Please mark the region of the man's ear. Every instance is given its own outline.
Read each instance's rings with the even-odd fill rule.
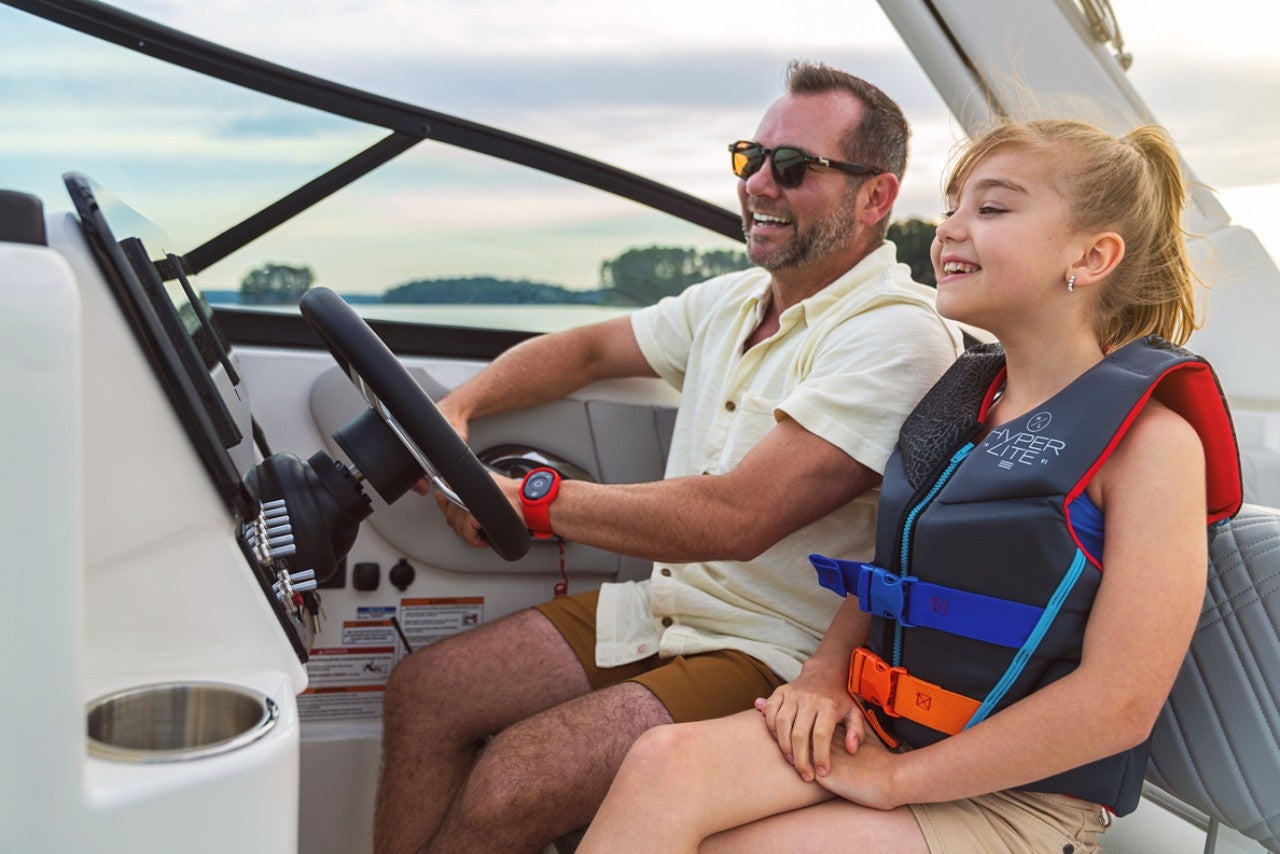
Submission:
[[[866,201],[860,217],[862,223],[867,226],[875,225],[888,215],[899,193],[900,187],[898,178],[891,173],[882,173],[866,180],[859,191],[859,196]]]
[[[1125,252],[1125,245],[1122,237],[1114,232],[1104,232],[1092,236],[1086,244],[1083,253],[1071,267],[1069,273],[1075,275],[1075,287],[1094,285],[1111,274],[1123,259]]]

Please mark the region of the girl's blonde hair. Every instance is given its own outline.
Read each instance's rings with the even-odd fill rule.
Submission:
[[[1150,124],[1118,138],[1084,122],[1065,120],[1035,120],[1002,124],[970,143],[957,159],[946,184],[946,196],[954,198],[980,162],[997,149],[1013,146],[1039,150],[1051,157],[1053,176],[1070,204],[1075,227],[1085,231],[1109,230],[1118,233],[1125,243],[1125,256],[1101,287],[1095,306],[1094,328],[1100,344],[1108,351],[1145,335],[1156,334],[1183,345],[1197,327],[1195,278],[1181,222],[1187,191],[1178,156],[1164,129]]]

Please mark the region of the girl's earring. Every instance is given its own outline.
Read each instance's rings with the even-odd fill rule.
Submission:
[[[1074,283],[1076,279],[1076,275],[1074,273],[1069,276],[1067,284],[1067,292],[1074,292]]]

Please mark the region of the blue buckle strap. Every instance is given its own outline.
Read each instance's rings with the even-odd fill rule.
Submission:
[[[910,592],[917,579],[911,576],[896,576],[873,564],[861,563],[857,588],[860,609],[877,616],[895,620],[905,628],[914,628],[915,624],[910,621],[908,614],[909,604],[911,600]]]
[[[1045,610],[1036,606],[925,582],[913,576],[899,577],[872,563],[842,560],[814,554],[810,556],[821,586],[843,596],[857,594],[860,609],[876,616],[894,620],[905,628],[925,627],[1010,648],[1022,647],[1034,629]]]

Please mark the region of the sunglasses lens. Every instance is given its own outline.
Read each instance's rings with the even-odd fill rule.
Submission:
[[[746,180],[757,172],[763,163],[764,156],[762,147],[757,144],[745,142],[739,142],[731,149],[732,157],[732,167],[734,175]]]
[[[803,180],[808,166],[808,159],[804,152],[793,148],[781,147],[774,150],[773,155],[773,174],[776,182],[781,186],[791,188],[799,186]]]

